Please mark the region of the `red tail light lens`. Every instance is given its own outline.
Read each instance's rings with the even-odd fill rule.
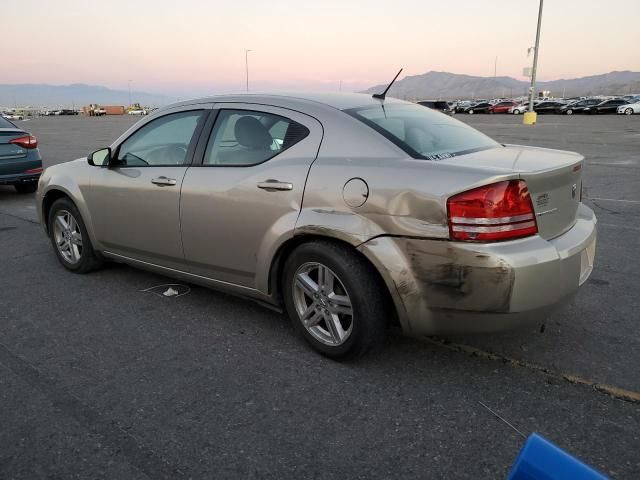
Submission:
[[[450,234],[452,239],[460,241],[475,241],[480,242],[509,240],[533,235],[538,232],[533,206],[526,183],[521,180],[510,180],[481,187],[458,194],[448,199],[447,204]]]
[[[37,148],[38,144],[36,136],[28,135],[11,140],[10,143],[18,145],[26,149],[32,149]]]

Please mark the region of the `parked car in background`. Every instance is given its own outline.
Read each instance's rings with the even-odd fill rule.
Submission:
[[[513,101],[501,101],[499,102],[494,104],[490,106],[489,110],[488,108],[489,113],[497,114],[502,113],[509,113],[509,109],[517,104]]]
[[[565,104],[555,101],[544,101],[539,103],[534,103],[534,111],[537,113],[542,114],[557,113],[557,110]]]
[[[517,105],[515,105],[509,108],[508,113],[514,114],[516,115],[520,114],[524,114],[529,108],[529,103],[528,101]],[[534,109],[536,104],[537,103],[539,103],[534,101]]]
[[[492,105],[488,102],[479,102],[481,103],[476,103],[471,105],[463,110],[463,113],[472,114],[479,113],[483,113],[485,114],[489,112],[489,109]]]
[[[640,102],[636,103],[633,103],[621,105],[617,107],[617,113],[620,114],[632,115],[633,114],[640,114]]]
[[[21,114],[15,113],[4,113],[1,117],[7,120],[23,120],[24,118],[25,117]]]
[[[576,114],[580,114],[585,113],[585,109],[589,108],[602,102],[602,99],[589,98],[591,99],[585,99],[574,101],[564,105],[559,106],[556,111],[556,113],[569,115]]]
[[[147,111],[143,109],[132,109],[127,112],[129,116],[130,115],[147,115]]]
[[[324,94],[308,95],[228,95],[187,101],[166,107],[141,120],[109,146],[83,158],[49,167],[41,178],[35,203],[60,265],[73,272],[84,273],[98,268],[105,259],[123,262],[195,283],[241,294],[285,309],[295,328],[313,348],[330,357],[356,356],[383,342],[390,320],[413,335],[498,330],[543,321],[549,311],[568,300],[592,273],[596,243],[596,218],[580,198],[584,158],[577,153],[541,148],[500,144],[465,124],[420,105],[389,98],[381,100],[365,94]]]
[[[67,116],[79,115],[78,114],[78,112],[74,110],[68,109],[60,109],[58,115]]]
[[[610,99],[602,102],[596,105],[585,108],[585,113],[590,114],[603,114],[616,113],[619,106],[630,104],[626,100],[620,99]]]
[[[448,114],[452,114],[453,110],[448,102],[444,101],[426,100],[427,101],[422,101],[416,102],[420,105]]]
[[[454,108],[454,113],[462,113],[465,108],[476,102],[468,101],[460,101],[458,102],[457,102]]]
[[[43,170],[41,157],[36,137],[4,118],[0,118],[0,185],[12,185],[20,193],[31,193],[36,191],[38,180]]]

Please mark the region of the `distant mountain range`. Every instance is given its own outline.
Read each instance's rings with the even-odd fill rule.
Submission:
[[[387,95],[407,100],[436,99],[487,98],[521,96],[526,94],[530,83],[505,76],[495,77],[483,77],[432,71],[425,74],[405,77],[395,83]],[[0,107],[26,106],[64,108],[76,108],[93,103],[105,105],[129,105],[129,92],[125,90],[116,90],[105,87],[81,84],[64,85],[30,84],[0,84]],[[538,90],[549,90],[555,97],[564,96],[640,93],[640,72],[622,71],[615,71],[609,73],[572,79],[537,82]],[[131,101],[147,106],[161,106],[177,101],[176,97],[132,90]],[[364,93],[374,93],[383,91],[387,84],[381,84],[367,89]]]
[[[78,108],[91,103],[96,103],[104,105],[129,105],[129,92],[125,90],[114,90],[106,87],[81,84],[64,85],[64,86],[41,84],[17,84],[11,85],[5,84],[0,86],[0,107],[26,106],[64,108]],[[131,101],[147,106],[161,106],[177,101],[175,97],[136,91],[131,91]]]
[[[424,74],[404,77],[393,85],[388,94],[389,96],[409,100],[513,97],[525,95],[529,87],[529,82],[504,76],[492,77],[484,77],[431,71]],[[640,72],[622,71],[614,71],[609,73],[572,79],[565,79],[542,82],[537,82],[537,90],[550,91],[553,96],[559,97],[563,96],[567,97],[589,95],[607,95],[636,93],[640,94]],[[383,91],[387,84],[380,84],[367,89],[363,93],[374,93]]]

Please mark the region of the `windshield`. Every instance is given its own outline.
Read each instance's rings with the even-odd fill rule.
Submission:
[[[393,104],[372,106],[349,109],[344,111],[377,131],[393,142],[414,158],[421,158],[431,160],[436,160],[501,146],[497,142],[478,131],[461,122],[441,113],[413,104]]]

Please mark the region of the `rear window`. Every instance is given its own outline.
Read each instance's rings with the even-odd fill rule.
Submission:
[[[16,128],[16,126],[12,123],[3,117],[0,116],[0,128]]]
[[[384,105],[371,106],[349,109],[344,111],[372,128],[393,142],[414,158],[420,158],[430,160],[437,160],[500,146],[497,142],[478,131],[459,121],[435,111],[413,104],[394,104]]]

